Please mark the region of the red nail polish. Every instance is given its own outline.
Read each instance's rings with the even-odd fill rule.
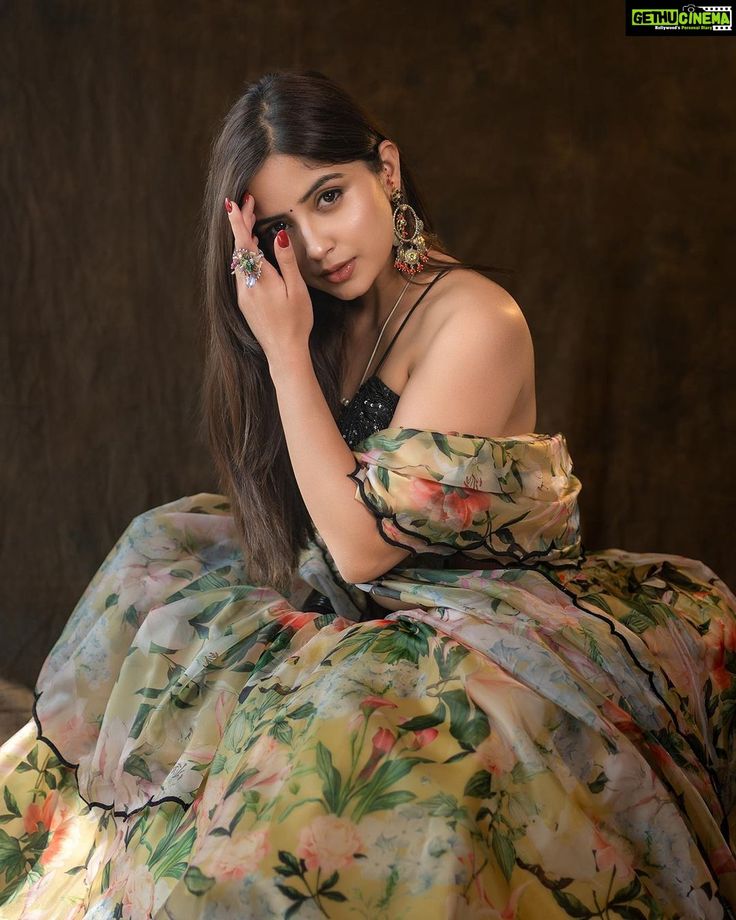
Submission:
[[[250,194],[246,191],[243,197],[242,201],[242,205],[245,206],[248,201],[250,197]]]
[[[229,198],[225,197],[225,202],[224,200],[225,208],[229,214],[232,210],[232,204],[229,199]]]
[[[280,247],[285,248],[289,246],[289,239],[288,235],[286,231],[282,229],[276,234],[276,238],[278,241]]]

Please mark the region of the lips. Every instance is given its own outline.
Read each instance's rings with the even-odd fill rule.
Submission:
[[[323,277],[324,276],[335,273],[345,266],[351,260],[349,259],[344,262],[337,265],[329,269],[322,272]]]
[[[324,274],[325,279],[332,284],[340,284],[349,280],[354,273],[356,257],[352,258],[333,271]]]

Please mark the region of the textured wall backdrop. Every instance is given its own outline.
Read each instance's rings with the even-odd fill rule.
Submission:
[[[0,1],[2,125],[2,323],[0,339],[2,529],[0,533],[3,637],[1,675],[32,686],[41,663],[89,580],[131,518],[148,507],[216,486],[207,451],[194,434],[202,360],[199,259],[195,234],[210,138],[244,84],[269,69],[319,68],[339,81],[381,119],[415,167],[445,240],[457,256],[514,268],[504,282],[526,314],[536,344],[539,432],[564,431],[580,478],[583,537],[588,549],[612,547],[696,556],[736,587],[731,531],[736,515],[734,486],[734,215],[733,200],[735,39],[625,38],[623,2],[488,0],[462,3],[451,16],[445,2],[423,2],[409,10],[393,3],[200,0],[196,2]]]

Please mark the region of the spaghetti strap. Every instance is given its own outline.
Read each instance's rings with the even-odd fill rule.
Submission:
[[[389,344],[375,368],[372,376],[376,375],[406,323],[416,308],[435,283],[441,279],[450,270],[446,269],[440,272],[426,287],[416,302],[411,308],[404,318],[401,324],[391,340]]]

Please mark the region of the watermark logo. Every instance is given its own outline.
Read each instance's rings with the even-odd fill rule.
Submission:
[[[680,36],[733,35],[733,5],[713,5],[703,6],[691,3],[672,4],[632,0],[626,0],[626,35],[676,35]]]

